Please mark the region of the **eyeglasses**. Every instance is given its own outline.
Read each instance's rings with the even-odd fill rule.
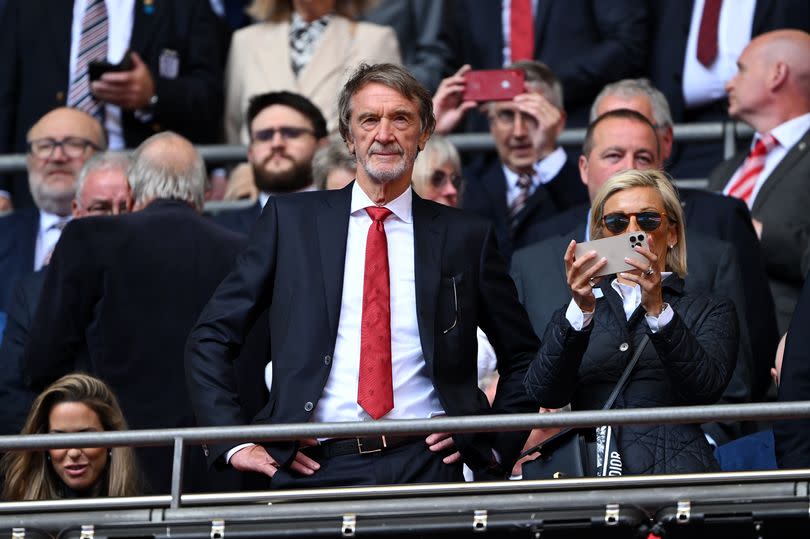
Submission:
[[[285,126],[283,127],[262,129],[256,132],[253,137],[254,142],[270,142],[278,131],[284,141],[296,139],[306,134],[314,135],[314,131],[309,128]]]
[[[47,159],[51,157],[57,147],[60,147],[64,155],[70,158],[76,158],[84,156],[88,148],[92,148],[97,151],[101,149],[98,145],[86,139],[79,137],[68,137],[60,141],[49,137],[28,141],[29,151],[31,155],[39,159]]]
[[[606,228],[612,233],[616,234],[624,232],[628,228],[631,217],[635,217],[639,228],[645,231],[650,232],[658,229],[661,224],[663,217],[667,217],[667,214],[649,211],[644,212],[630,213],[613,213],[603,216],[603,222]]]
[[[450,181],[456,190],[460,189],[462,182],[462,177],[456,174],[449,175],[441,170],[435,170],[432,174],[430,180],[432,186],[436,189],[441,189],[445,186],[447,181]]]

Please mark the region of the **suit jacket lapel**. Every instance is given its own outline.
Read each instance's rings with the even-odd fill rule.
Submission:
[[[435,347],[435,321],[439,286],[441,277],[442,253],[445,240],[446,226],[442,221],[437,207],[427,203],[413,192],[413,221],[415,268],[415,286],[418,324],[423,353],[426,361],[432,372]]]
[[[534,16],[534,39],[535,43],[534,48],[534,57],[538,59],[542,48],[543,39],[545,35],[545,28],[548,22],[548,15],[551,2],[542,0],[537,2],[536,9]]]
[[[256,58],[256,62],[260,67],[259,71],[263,74],[261,79],[263,86],[267,86],[270,81],[272,89],[277,90],[284,88],[296,93],[305,93],[300,87],[299,82],[292,70],[290,58],[289,33],[290,23],[287,21],[276,23],[262,23],[262,30],[255,44],[255,50],[247,52]]]
[[[713,191],[722,192],[726,185],[733,176],[736,171],[742,164],[747,156],[747,152],[741,152],[728,160],[720,164],[716,172],[710,175],[708,188]]]
[[[346,60],[349,56],[348,51],[352,44],[353,39],[351,27],[355,23],[338,16],[334,16],[326,27],[316,46],[310,61],[299,73],[298,82],[301,92],[307,95],[312,94],[335,69],[346,69]]]
[[[541,183],[528,198],[525,205],[519,213],[515,217],[513,229],[517,230],[527,221],[529,216],[543,204],[553,204],[546,186]]]
[[[21,250],[25,268],[29,271],[33,271],[35,264],[35,252],[39,227],[40,213],[38,209],[34,209],[27,214],[23,225],[24,229],[18,237],[18,241],[20,241],[22,246]]]
[[[345,188],[340,190],[327,192],[321,205],[317,209],[317,228],[320,258],[320,264],[324,287],[325,299],[332,337],[332,343],[336,337],[342,297],[342,287],[344,275],[348,222],[351,208],[352,182]]]
[[[795,144],[771,173],[765,181],[756,197],[752,208],[752,212],[758,211],[767,200],[768,196],[778,188],[778,184],[784,179],[788,177],[791,169],[794,166],[803,158],[807,155],[808,145],[810,145],[810,130],[808,130],[799,141]]]
[[[133,21],[133,25],[129,49],[139,51],[144,51],[149,49],[149,45],[152,41],[152,36],[161,22],[167,17],[165,3],[160,0],[150,0],[151,7],[148,15],[144,0],[136,0],[134,8]]]
[[[42,10],[47,19],[47,24],[50,28],[46,32],[54,44],[53,49],[56,53],[59,65],[55,68],[66,74],[68,79],[71,79],[70,68],[70,47],[64,45],[71,43],[73,16],[73,2],[57,2],[46,1],[40,2],[43,6]]]

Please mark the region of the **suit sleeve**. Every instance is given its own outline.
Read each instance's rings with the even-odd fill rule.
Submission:
[[[75,221],[68,224],[62,233],[47,268],[41,296],[31,325],[30,334],[24,355],[23,372],[25,382],[28,387],[38,392],[58,378],[75,370],[77,354],[85,345],[85,331],[93,316],[93,309],[100,297],[104,277],[101,269],[93,261],[95,251],[92,241],[87,233],[88,227],[81,221]]]
[[[810,362],[807,357],[810,349],[810,332],[806,331],[810,323],[810,280],[806,280],[789,328],[784,353],[778,395],[778,402],[803,401],[810,400]],[[776,456],[779,468],[810,468],[810,418],[774,421],[774,432]]]

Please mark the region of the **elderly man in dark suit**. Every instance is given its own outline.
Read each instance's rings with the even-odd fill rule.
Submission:
[[[473,216],[417,197],[409,185],[416,155],[435,128],[430,94],[404,69],[393,64],[362,65],[349,79],[339,97],[340,132],[358,161],[357,180],[342,190],[294,194],[270,199],[237,266],[216,291],[189,338],[186,359],[190,388],[200,422],[210,425],[233,425],[242,422],[238,393],[231,383],[231,358],[240,348],[246,330],[261,311],[269,308],[273,383],[268,404],[253,420],[260,423],[319,422],[426,418],[442,415],[524,412],[534,409],[522,388],[522,379],[539,345],[496,248],[491,225]],[[510,470],[526,433],[433,434],[429,436],[317,440],[213,448],[209,460],[272,476],[272,488],[336,485],[461,481],[463,460],[473,471]],[[486,331],[497,353],[500,380],[492,408],[477,385],[476,326]]]
[[[134,429],[188,427],[195,425],[193,412],[186,388],[182,356],[185,339],[209,297],[233,263],[244,242],[243,236],[225,230],[201,216],[206,178],[203,161],[189,141],[169,131],[148,138],[135,153],[129,175],[136,212],[116,217],[92,217],[71,222],[65,229],[50,262],[24,356],[24,380],[35,392],[64,374],[77,370],[79,350],[85,348],[88,356],[86,370],[107,382],[117,395],[129,426]],[[171,473],[171,448],[140,449],[149,483],[156,492],[168,492]],[[193,490],[208,488],[202,451],[189,451],[185,486]]]
[[[131,0],[127,2],[106,2],[102,0],[80,0],[53,2],[49,0],[9,0],[0,28],[0,106],[0,153],[22,152],[25,148],[25,133],[36,119],[53,108],[67,105],[87,111],[102,121],[109,136],[111,148],[135,147],[150,135],[166,129],[174,130],[196,143],[220,141],[223,112],[223,63],[216,18],[207,0]],[[0,200],[20,208],[30,206],[32,202],[23,177],[0,177]],[[117,72],[108,72],[93,82],[88,65],[93,61],[107,61],[117,65],[130,50],[132,63]],[[29,39],[36,34],[42,39]]]
[[[786,331],[804,281],[806,269],[802,267],[802,257],[810,244],[810,150],[810,34],[797,30],[780,30],[763,34],[750,42],[738,60],[739,72],[727,84],[730,115],[751,125],[756,131],[749,151],[738,154],[717,167],[710,177],[710,188],[741,199],[750,207],[754,225],[760,238],[767,272],[773,294],[780,333]]]

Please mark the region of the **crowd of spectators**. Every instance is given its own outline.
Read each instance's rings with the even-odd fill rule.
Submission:
[[[466,413],[599,408],[637,347],[645,352],[616,408],[810,399],[810,378],[802,324],[809,301],[805,277],[810,269],[810,6],[806,1],[554,0],[149,0],[5,0],[0,8],[0,153],[27,153],[26,173],[0,175],[0,239],[0,434],[352,419],[345,406],[346,370],[364,368],[346,357],[365,353],[366,295],[363,260],[373,248],[369,225],[388,231],[391,262],[389,328],[394,368],[392,398],[408,405],[375,413],[358,401],[357,419],[428,417]],[[549,434],[538,431],[497,436],[430,434],[425,457],[407,436],[384,444],[382,453],[423,467],[385,477],[342,468],[363,458],[337,440],[207,447],[186,453],[185,489],[198,492],[267,486],[254,476],[272,476],[271,488],[460,479],[462,461],[467,479],[520,478],[519,448],[530,449]],[[795,421],[771,425],[737,421],[678,426],[595,428],[599,475],[608,475],[605,453],[620,453],[625,474],[810,466],[810,436]],[[170,448],[10,452],[2,460],[6,500],[169,491]],[[616,278],[598,275],[603,262],[574,256],[575,244],[643,229],[651,240]],[[205,215],[214,167],[207,168],[194,145],[223,142],[246,145],[245,162],[229,169],[224,196],[250,205]],[[719,144],[678,141],[674,124],[731,119],[752,126],[756,135],[725,162]],[[505,68],[521,72],[525,87],[513,98],[483,103],[464,99],[468,71]],[[489,132],[495,152],[459,152],[443,134]],[[558,143],[565,127],[587,127],[582,148]],[[676,188],[673,179],[708,179],[708,189]],[[391,217],[356,212],[366,202],[390,209]],[[424,231],[420,219],[435,219],[442,226]],[[787,376],[770,378],[775,363]]]

